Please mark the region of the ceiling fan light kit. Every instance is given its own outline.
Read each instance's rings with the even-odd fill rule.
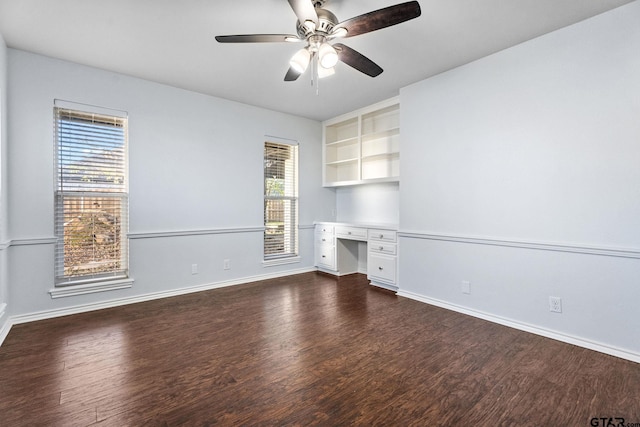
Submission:
[[[323,8],[325,0],[287,0],[298,19],[296,26],[298,36],[287,34],[259,34],[216,36],[216,40],[221,43],[297,42],[306,42],[307,46],[294,54],[290,61],[290,66],[285,76],[285,81],[294,81],[307,70],[309,64],[313,63],[312,83],[316,80],[335,73],[334,66],[340,61],[365,74],[374,77],[382,73],[383,69],[364,55],[341,43],[332,44],[328,41],[340,38],[346,38],[374,31],[404,22],[418,17],[422,14],[418,1],[411,1],[377,10],[340,22],[332,12]]]
[[[330,44],[325,42],[325,43],[321,44],[319,50],[318,49],[319,61],[320,64],[323,68],[328,69],[332,68],[338,63],[338,55],[336,50]]]
[[[318,78],[321,79],[331,76],[335,74],[335,68],[330,68],[318,67],[317,74],[318,72]]]
[[[311,56],[309,51],[305,47],[294,54],[290,61],[290,67],[300,74],[304,73],[306,70],[310,61]]]

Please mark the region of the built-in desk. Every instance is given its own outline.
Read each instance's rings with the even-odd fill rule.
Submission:
[[[397,225],[370,225],[327,222],[315,222],[315,264],[318,270],[338,276],[359,272],[360,249],[366,246],[366,273],[371,284],[377,286],[395,291],[397,291]]]

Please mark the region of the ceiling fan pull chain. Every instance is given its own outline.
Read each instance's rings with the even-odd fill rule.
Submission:
[[[316,96],[320,95],[319,94],[319,79],[320,81],[318,68],[319,66],[319,55],[315,54],[317,55],[314,55],[314,75],[316,91]]]

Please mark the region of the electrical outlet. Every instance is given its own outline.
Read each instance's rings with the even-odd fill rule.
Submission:
[[[549,297],[549,308],[551,312],[560,313],[562,312],[562,301],[560,297]]]
[[[468,281],[462,281],[461,284],[461,290],[463,294],[470,294],[470,282]]]
[[[198,265],[196,264],[192,264],[191,268],[191,272],[193,275],[198,274]]]
[[[229,259],[225,259],[223,262],[223,269],[226,270],[230,270],[231,268],[230,261]]]

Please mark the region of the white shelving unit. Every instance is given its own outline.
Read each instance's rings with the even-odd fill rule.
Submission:
[[[398,97],[328,120],[323,123],[324,148],[323,153],[323,185],[328,187],[363,184],[373,182],[386,182],[399,181],[400,147],[400,116],[399,102]]]

